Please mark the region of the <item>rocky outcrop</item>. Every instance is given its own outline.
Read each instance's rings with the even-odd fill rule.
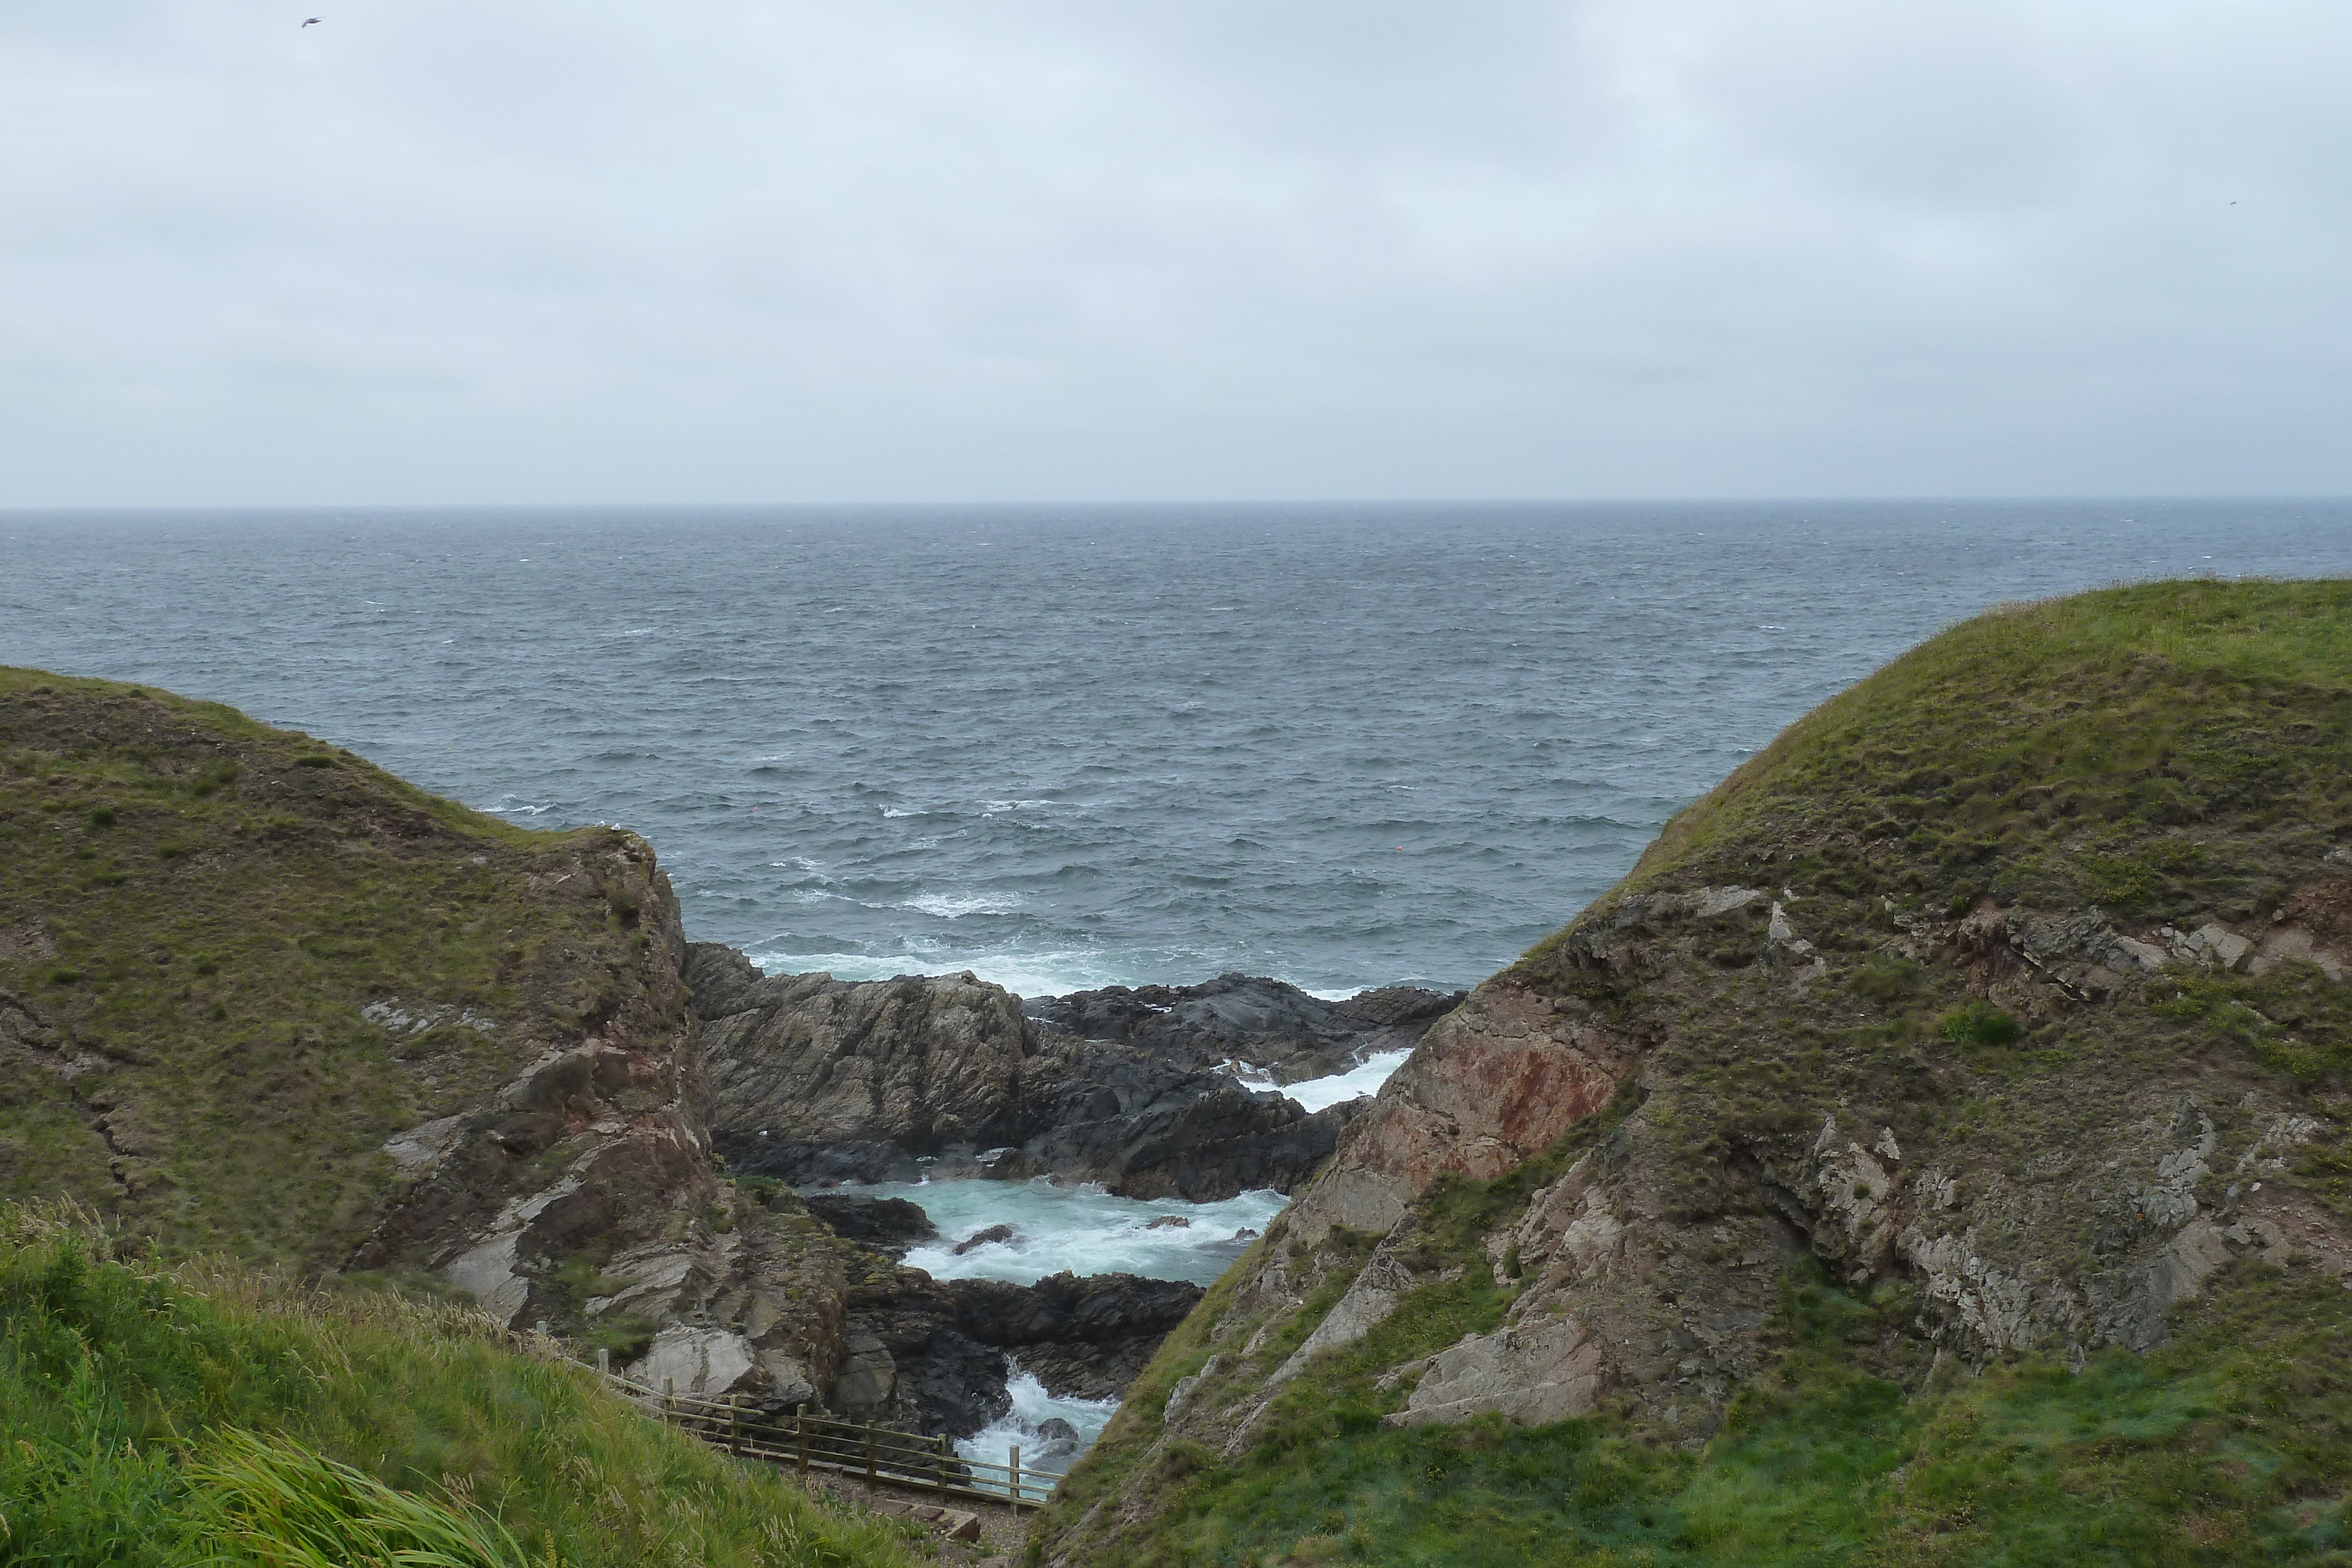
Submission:
[[[1061,1179],[1098,1182],[1121,1197],[1213,1201],[1252,1190],[1291,1191],[1331,1155],[1341,1131],[1363,1106],[1356,1100],[1310,1113],[1276,1090],[1255,1089],[1218,1068],[1189,1068],[1155,1057],[1149,1048],[1048,1036],[1041,1074],[1039,1130],[992,1163],[989,1174],[1013,1178],[1046,1175]]]
[[[940,1234],[925,1211],[908,1199],[858,1194],[815,1194],[803,1199],[809,1211],[842,1237],[896,1258],[919,1242],[935,1238]]]
[[[1152,1059],[1202,1069],[1230,1061],[1248,1064],[1276,1086],[1341,1072],[1376,1052],[1412,1048],[1431,1025],[1461,1001],[1465,993],[1444,994],[1409,987],[1385,987],[1336,1001],[1319,998],[1282,982],[1229,973],[1207,983],[1191,986],[1115,987],[1061,997],[1028,998],[1021,1004],[1025,1016],[1055,1033],[1142,1047]]]
[[[1407,1204],[1443,1174],[1486,1179],[1513,1168],[1608,1103],[1642,1052],[1641,1039],[1612,1027],[1572,1000],[1563,1003],[1507,977],[1488,982],[1437,1026],[1388,1083],[1351,1133],[1328,1177],[1310,1190],[1289,1219],[1289,1231],[1311,1245],[1335,1227],[1384,1234],[1402,1218]]]
[[[1318,1169],[1360,1104],[1350,1103],[1310,1113],[1277,1092],[1243,1081],[1234,1069],[1290,1081],[1342,1070],[1372,1051],[1409,1046],[1455,998],[1396,987],[1331,1004],[1276,982],[1232,977],[1200,988],[1118,989],[1027,1002],[967,974],[845,983],[823,975],[763,977],[732,948],[697,944],[688,968],[710,1069],[714,1145],[733,1170],[803,1185],[910,1178],[920,1172],[1097,1181],[1121,1196],[1213,1200],[1252,1189],[1290,1190]]]
[[[734,1168],[800,1184],[842,1179],[872,1180],[911,1174],[918,1157],[982,1151],[1017,1143],[1037,1127],[1035,1045],[1014,997],[968,974],[867,983],[838,982],[823,974],[766,977],[731,947],[698,943],[688,969],[710,1077],[713,1131]]]
[[[1134,1380],[1164,1338],[1191,1312],[1203,1294],[1200,1285],[1120,1274],[1079,1277],[1065,1272],[1025,1286],[980,1279],[952,1281],[948,1288],[955,1303],[955,1325],[966,1336],[1007,1353],[1055,1396],[1094,1399],[1116,1397]]]

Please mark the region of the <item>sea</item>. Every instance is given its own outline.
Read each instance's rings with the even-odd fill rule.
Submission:
[[[1265,974],[1329,997],[1391,983],[1473,986],[1611,885],[1664,822],[1795,718],[1927,636],[1994,604],[2152,578],[2352,575],[2352,500],[562,508],[0,513],[0,662],[163,686],[322,737],[425,787],[521,823],[626,825],[656,845],[695,938],[733,943],[769,970],[865,978],[967,970],[1024,995]],[[1120,1266],[1176,1278],[1213,1276],[1234,1231],[1262,1228],[1278,1197],[1151,1232],[1161,1211],[1094,1192],[939,1185],[926,1195],[950,1238],[1010,1220],[1021,1242],[921,1262],[1013,1279]],[[1109,1412],[1017,1381],[1015,1413],[967,1448],[986,1458],[1057,1414],[1089,1437]],[[1299,1093],[1328,1099],[1377,1086],[1387,1059]]]

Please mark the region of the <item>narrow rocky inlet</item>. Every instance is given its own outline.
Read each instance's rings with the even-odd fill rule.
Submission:
[[[1338,1080],[1372,1061],[1398,1061],[1460,998],[1395,987],[1333,1002],[1273,980],[1230,976],[1196,987],[1113,989],[1025,1000],[968,974],[844,983],[823,974],[767,977],[733,948],[698,943],[684,966],[707,1061],[710,1145],[743,1193],[800,1231],[800,1254],[839,1271],[838,1312],[804,1322],[788,1364],[761,1354],[760,1315],[662,1327],[629,1364],[637,1376],[702,1393],[743,1395],[773,1410],[802,1403],[979,1444],[1022,1442],[1033,1465],[1057,1471],[1084,1449],[1163,1338],[1322,1162],[1363,1103],[1353,1096],[1310,1112],[1276,1087]],[[720,1335],[741,1341],[743,1352],[712,1356]]]

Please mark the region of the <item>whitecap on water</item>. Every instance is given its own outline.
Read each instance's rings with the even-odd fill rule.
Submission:
[[[1280,1092],[1311,1113],[1360,1095],[1374,1093],[1411,1055],[1409,1048],[1373,1054],[1346,1072],[1282,1086]]]
[[[1121,1272],[1203,1284],[1213,1282],[1290,1199],[1274,1191],[1252,1191],[1215,1203],[1197,1204],[1177,1199],[1131,1199],[1110,1195],[1096,1186],[1063,1186],[1040,1177],[1021,1184],[977,1178],[886,1184],[857,1190],[909,1199],[925,1208],[940,1239],[908,1250],[903,1261],[939,1279],[985,1278],[1026,1284],[1061,1271],[1083,1275]],[[1011,1228],[1011,1239],[982,1243],[959,1255],[955,1246],[996,1225]]]
[[[1039,1474],[1058,1478],[1092,1445],[1119,1405],[1117,1399],[1092,1400],[1053,1396],[1034,1375],[1016,1368],[1007,1383],[1013,1409],[975,1435],[957,1441],[957,1451],[966,1461],[1009,1467],[1012,1448],[1019,1448],[1024,1475]],[[981,1471],[974,1479],[982,1490],[1004,1491],[1006,1477],[994,1471]],[[1040,1431],[1047,1421],[1066,1422],[1076,1436]]]
[[[974,914],[1001,914],[1018,910],[1025,901],[1021,894],[966,893],[936,894],[926,892],[900,903],[898,906],[939,917],[953,919]]]

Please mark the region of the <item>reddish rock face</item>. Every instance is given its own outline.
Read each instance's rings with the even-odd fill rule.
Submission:
[[[1360,1163],[1404,1178],[1415,1194],[1447,1172],[1482,1180],[1500,1176],[1547,1146],[1570,1126],[1606,1105],[1637,1059],[1632,1049],[1602,1027],[1556,1009],[1553,1001],[1499,977],[1480,988],[1465,1006],[1433,1029],[1421,1051],[1399,1071],[1360,1133],[1349,1140],[1349,1153]]]
[[[1446,1173],[1483,1180],[1501,1176],[1548,1146],[1566,1130],[1605,1106],[1639,1061],[1637,1047],[1596,1021],[1529,989],[1509,976],[1498,976],[1475,989],[1463,1006],[1433,1027],[1413,1057],[1383,1087],[1373,1108],[1350,1127],[1325,1175],[1303,1198],[1292,1222],[1294,1231],[1312,1242],[1335,1225],[1383,1232],[1401,1217],[1405,1204]]]

